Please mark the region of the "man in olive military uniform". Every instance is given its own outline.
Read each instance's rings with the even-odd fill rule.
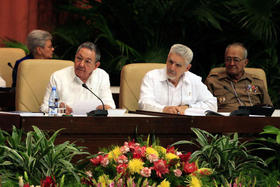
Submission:
[[[225,51],[225,65],[226,71],[221,73],[211,73],[207,78],[205,83],[214,96],[217,97],[218,105],[218,112],[230,112],[238,109],[239,106],[251,106],[259,104],[264,105],[268,105],[272,106],[272,102],[264,85],[264,81],[255,75],[251,74],[245,72],[244,69],[248,62],[247,55],[247,49],[240,43],[235,43],[228,45]]]

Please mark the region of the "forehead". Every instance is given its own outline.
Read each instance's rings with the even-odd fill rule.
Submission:
[[[46,40],[45,45],[46,46],[52,45],[52,41],[50,40]]]
[[[76,54],[76,56],[80,56],[84,58],[95,59],[95,52],[90,50],[91,49],[85,48],[81,48]]]
[[[185,61],[183,57],[178,54],[174,53],[169,53],[168,58],[169,62],[170,60],[173,61],[174,63],[181,64],[185,64]]]
[[[244,56],[244,49],[240,46],[230,46],[227,50],[225,54],[226,58],[227,56],[234,57],[238,57],[243,58]]]

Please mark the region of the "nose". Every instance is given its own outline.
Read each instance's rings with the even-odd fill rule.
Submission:
[[[79,65],[80,67],[84,67],[85,65],[85,61],[83,60],[81,61],[80,61]]]
[[[176,65],[175,64],[174,62],[173,64],[171,64],[170,68],[171,70],[175,70]]]
[[[235,65],[236,64],[233,59],[231,59],[229,64],[231,65]]]

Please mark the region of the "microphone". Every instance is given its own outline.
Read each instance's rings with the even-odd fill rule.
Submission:
[[[101,98],[97,96],[94,92],[91,91],[85,83],[83,83],[82,86],[86,89],[90,91],[96,98],[101,101],[103,109],[101,110],[93,110],[87,113],[87,116],[93,116],[91,117],[96,116],[106,116],[108,115],[108,111],[106,110],[105,109],[104,103],[103,102]]]
[[[11,69],[15,69],[14,68],[10,62],[8,62],[7,64]]]

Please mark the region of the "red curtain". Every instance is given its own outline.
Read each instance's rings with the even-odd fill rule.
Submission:
[[[37,28],[38,8],[38,0],[1,0],[0,3],[0,38],[7,38],[15,40],[24,43],[27,35],[30,31]]]

